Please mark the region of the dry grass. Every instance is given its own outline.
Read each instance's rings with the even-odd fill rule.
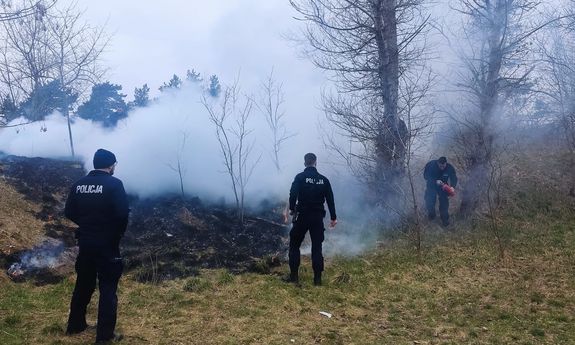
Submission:
[[[575,344],[575,287],[573,279],[575,275],[575,227],[573,223],[555,219],[514,238],[512,252],[507,261],[499,262],[491,239],[478,229],[475,233],[455,234],[437,234],[433,244],[428,241],[421,263],[402,240],[395,242],[393,249],[379,250],[357,258],[340,258],[328,261],[324,287],[311,286],[310,260],[304,259],[301,288],[280,282],[278,276],[249,274],[234,276],[223,270],[202,270],[197,277],[154,285],[140,284],[124,276],[119,294],[119,328],[126,336],[124,344]],[[61,284],[42,288],[10,283],[0,293],[0,325],[15,337],[0,334],[2,344],[84,344],[94,340],[94,330],[71,338],[62,335],[74,277]],[[96,316],[96,305],[93,301],[89,311],[89,321],[94,324]],[[320,310],[333,313],[332,319],[319,315]]]
[[[0,178],[0,253],[8,255],[16,251],[29,248],[38,243],[44,231],[43,227],[44,223],[33,216],[33,214],[40,211],[41,207],[38,205],[28,201],[11,186],[7,184],[4,180]]]
[[[179,210],[178,216],[179,220],[184,224],[192,227],[196,229],[201,231],[205,231],[209,229],[208,225],[202,220],[192,214],[187,208],[183,207]]]

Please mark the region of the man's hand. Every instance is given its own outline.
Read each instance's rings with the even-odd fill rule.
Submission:
[[[330,229],[334,229],[337,223],[337,222],[336,218],[335,220],[331,220],[329,226]]]
[[[288,210],[288,212],[283,211],[285,212],[283,213],[284,219],[284,223],[287,224],[289,223],[289,217],[294,215],[295,214],[294,210]]]

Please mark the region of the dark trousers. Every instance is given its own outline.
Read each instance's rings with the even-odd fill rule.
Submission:
[[[312,263],[314,274],[321,274],[324,268],[324,261],[322,253],[322,243],[324,240],[324,230],[325,232],[323,221],[324,215],[321,211],[314,213],[300,213],[294,223],[290,233],[289,256],[289,264],[291,272],[297,272],[300,265],[300,247],[309,229],[312,245],[311,251]]]
[[[448,214],[449,206],[449,202],[448,195],[444,192],[442,190],[438,190],[435,186],[431,187],[427,186],[425,193],[425,201],[429,219],[434,219],[436,215],[435,209],[436,201],[439,198],[439,211],[440,215],[443,225],[449,225],[449,212]]]
[[[68,332],[73,333],[82,330],[86,328],[86,310],[92,295],[95,290],[97,280],[100,294],[98,308],[97,336],[96,341],[108,340],[113,338],[116,324],[117,310],[117,286],[123,270],[123,264],[118,249],[109,249],[81,247],[76,262],[75,266],[77,278],[71,302],[70,311],[68,322]]]

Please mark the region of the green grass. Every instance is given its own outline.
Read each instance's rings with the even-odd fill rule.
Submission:
[[[279,275],[288,269],[282,266],[270,274],[252,274],[234,275],[225,270],[201,270],[199,276],[157,284],[141,284],[128,277],[122,280],[119,293],[119,328],[126,336],[124,344],[313,344],[485,344],[575,344],[575,302],[574,227],[570,220],[539,216],[529,224],[517,223],[509,245],[507,259],[500,262],[490,233],[480,227],[473,232],[428,234],[421,257],[416,256],[404,239],[396,239],[391,248],[377,250],[355,258],[335,258],[328,261],[323,287],[313,287],[309,260],[304,260],[301,276],[302,286],[298,287],[280,282]],[[71,337],[63,336],[73,281],[72,277],[57,285],[41,287],[24,284],[6,283],[0,291],[0,344],[82,344],[93,340],[93,331]],[[87,316],[92,325],[96,318],[96,303],[92,302]],[[333,313],[332,319],[319,315],[320,310]]]

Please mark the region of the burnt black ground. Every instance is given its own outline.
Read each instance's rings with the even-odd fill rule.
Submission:
[[[265,273],[273,266],[278,265],[285,255],[287,248],[287,228],[281,224],[281,204],[268,201],[256,214],[247,214],[241,227],[233,207],[205,204],[198,198],[183,199],[176,195],[165,195],[157,198],[141,199],[130,195],[130,224],[121,245],[127,271],[133,271],[137,280],[152,282],[197,274],[199,268],[226,268],[233,272],[255,271]],[[74,227],[64,220],[63,210],[66,197],[71,185],[86,173],[78,162],[40,158],[30,158],[0,155],[0,175],[28,199],[42,205],[42,210],[33,216],[45,221],[45,236],[62,240],[68,248],[76,244],[73,235]],[[14,263],[5,256],[0,262],[4,267]],[[59,280],[50,276],[49,282]]]
[[[279,263],[279,259],[286,250],[286,228],[277,222],[279,219],[267,219],[250,216],[245,218],[243,227],[240,226],[233,209],[220,206],[202,205],[198,198],[183,201],[178,196],[166,196],[160,198],[137,201],[133,205],[129,227],[122,245],[128,269],[139,268],[138,276],[140,280],[159,280],[195,274],[198,268],[215,268],[224,267],[236,272],[252,270],[265,272],[266,266]]]

